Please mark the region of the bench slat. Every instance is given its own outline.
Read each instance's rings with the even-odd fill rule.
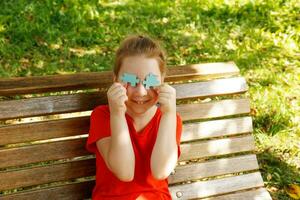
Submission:
[[[105,90],[100,92],[96,92],[56,96],[40,97],[28,99],[13,100],[7,101],[0,101],[0,110],[2,111],[0,114],[0,119],[9,119],[13,118],[53,114],[74,112],[81,111],[91,110],[98,105],[103,104],[107,104],[107,96]],[[227,79],[214,80],[207,82],[202,82],[185,84],[181,84],[173,85],[176,90],[177,96],[177,100],[181,99],[201,97],[210,97],[212,96],[247,92],[247,87],[244,78],[233,78]]]
[[[91,110],[102,102],[106,102],[106,98],[103,92],[101,93],[91,92],[93,93],[85,93],[69,95],[55,96],[34,98],[30,99],[26,99],[6,101],[0,101],[0,120],[6,119],[10,119],[24,117],[28,117],[46,115],[64,113],[83,111]]]
[[[177,112],[179,112],[184,120],[205,119],[205,118],[220,117],[239,114],[245,114],[250,112],[250,105],[249,99],[229,99],[227,100],[223,100],[203,103],[189,104],[183,104],[177,105]],[[21,105],[23,103],[14,104],[15,112],[11,110],[7,109],[4,103],[0,102],[0,109],[4,108],[3,109],[3,113],[0,111],[0,119],[6,119],[11,118],[35,116],[49,114],[62,113],[76,111],[81,111],[79,110],[75,110],[76,106],[79,107],[91,107],[84,110],[89,110],[97,106],[91,104],[99,104],[95,98],[95,102],[90,102],[88,98],[80,103],[71,99],[69,102],[64,102],[66,103],[77,104],[73,105],[64,106],[60,104],[56,105],[50,103],[50,105],[46,103],[40,102],[33,102],[30,106],[34,108],[35,106],[40,107],[40,110],[32,111],[31,108],[17,107],[17,105]],[[78,104],[82,104],[82,106],[78,106]],[[55,105],[55,111],[53,110]],[[83,104],[86,103],[86,105]]]
[[[188,104],[183,104],[177,105],[177,111],[181,116],[183,120],[188,120],[207,119],[217,117],[221,117],[234,115],[241,114],[246,114],[250,112],[250,104],[249,99],[230,99],[226,100],[223,100],[211,102],[204,103]]]
[[[257,189],[252,190],[248,191],[240,192],[237,193],[224,195],[216,197],[206,198],[201,200],[272,200],[271,196],[265,188],[259,188]]]
[[[15,143],[28,142],[38,140],[42,140],[55,138],[73,136],[87,134],[89,130],[89,115],[84,117],[79,117],[66,119],[54,120],[21,124],[4,126],[0,127],[0,145],[12,144]],[[240,117],[242,118],[225,119],[219,120],[215,120],[203,122],[191,123],[183,124],[183,131],[181,139],[181,143],[182,142],[188,141],[196,139],[204,139],[214,137],[226,136],[244,133],[249,133],[253,131],[252,126],[252,121],[251,117]]]
[[[90,198],[92,190],[95,184],[95,181],[86,181],[88,182],[75,183],[62,186],[55,187],[44,189],[39,189],[31,191],[24,192],[20,192],[16,194],[4,195],[2,196],[0,195],[1,200],[25,200],[32,199],[36,200],[55,199],[59,200],[61,199],[66,200],[83,199]]]
[[[236,78],[220,79],[203,82],[188,83],[175,85],[171,85],[176,89],[176,95],[177,99],[181,99],[197,97],[209,97],[219,95],[223,95],[244,93],[248,90],[245,78],[241,77],[234,77]]]
[[[90,119],[89,115],[84,117],[79,117],[66,119],[54,120],[39,122],[29,123],[10,125],[0,127],[0,138],[2,138],[0,141],[0,145],[12,144],[17,143],[28,142],[38,140],[42,140],[63,137],[74,136],[83,134],[87,134],[89,130],[89,123]]]
[[[81,156],[89,155],[90,153],[85,150],[86,138],[81,138],[79,139],[70,140],[64,141],[60,141],[42,144],[5,149],[0,149],[0,168],[29,164],[30,163],[61,159],[70,158]],[[224,155],[234,153],[250,151],[254,150],[254,141],[252,135],[246,135],[246,136],[213,140],[183,144],[181,144],[181,152],[180,161],[187,160],[219,155]]]
[[[28,169],[21,170],[15,171],[4,172],[0,172],[1,179],[0,180],[0,191],[5,190],[23,187],[31,186],[48,183],[59,181],[66,181],[64,180],[79,178],[89,176],[94,176],[96,171],[96,163],[95,159],[89,159],[87,160],[77,161],[45,166],[39,167],[35,167]]]
[[[78,139],[64,141],[60,141],[48,143],[31,145],[29,146],[18,147],[6,149],[0,149],[0,168],[3,168],[13,166],[23,165],[31,163],[53,160],[72,158],[79,156],[83,156],[91,154],[85,149],[86,138],[82,138]]]
[[[238,134],[249,133],[253,132],[252,121],[251,117],[241,117],[239,118],[224,119],[218,120],[214,120],[202,122],[187,123],[183,125],[183,132],[181,138],[181,142],[192,141],[190,140],[201,139],[205,139],[215,137],[228,136]]]
[[[255,170],[259,168],[257,161],[256,155],[251,154],[247,155],[238,156],[230,158],[226,158],[211,160],[206,162],[196,163],[185,165],[178,165],[175,169],[175,174],[170,175],[168,179],[170,185],[172,184],[189,180],[193,180],[226,174],[242,172],[246,171]]]
[[[3,95],[30,94],[37,93],[59,91],[79,89],[84,88],[91,88],[106,87],[112,83],[112,71],[107,71],[105,72],[92,72],[63,75],[38,76],[34,77],[26,77],[6,78],[0,79],[0,96]],[[226,63],[209,63],[189,65],[169,67],[165,81],[167,82],[199,79],[197,80],[212,78],[219,78],[234,75],[238,75],[239,71],[238,67],[232,62]]]
[[[231,192],[259,187],[263,187],[264,185],[263,181],[259,172],[252,173],[238,176],[229,177],[220,179],[206,181],[202,181],[189,184],[174,186],[169,187],[169,189],[173,200],[179,199],[181,200],[186,199],[201,198],[208,197],[214,195],[223,194]],[[184,195],[180,198],[176,196],[180,193]]]
[[[180,155],[179,161],[181,161],[199,158],[203,158],[212,156],[216,156],[229,154],[243,152],[251,151],[255,150],[255,146],[253,137],[250,134],[246,136],[237,137],[231,138],[219,139],[202,142],[189,143],[181,145],[181,157]]]
[[[32,191],[21,192],[14,194],[0,196],[2,200],[22,200],[33,199],[37,200],[52,199],[64,199],[68,200],[79,199],[90,199],[92,190],[95,183],[94,181],[90,181],[86,182],[64,185],[65,186],[54,187],[46,189],[40,189]],[[259,188],[257,189],[253,189],[249,191],[244,191],[215,197],[205,198],[202,200],[261,200],[272,200],[268,192],[263,188]],[[184,200],[183,196],[181,199]]]
[[[0,180],[0,191],[5,190],[36,185],[60,181],[65,181],[71,179],[95,175],[95,159],[90,159],[86,160],[76,161],[38,167],[34,167],[27,169],[17,170],[5,172],[0,172],[1,179]],[[255,155],[244,155],[231,158],[226,158],[208,161],[207,162],[190,164],[182,166],[177,166],[175,169],[175,174],[168,177],[169,184],[172,184],[184,181],[193,180],[227,174],[259,169]],[[38,179],[34,177],[39,177]]]

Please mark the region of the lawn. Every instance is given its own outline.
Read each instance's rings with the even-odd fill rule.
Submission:
[[[283,200],[290,198],[283,189],[290,183],[300,184],[300,99],[300,0],[257,0],[223,1],[219,0],[151,1],[49,0],[40,1],[20,0],[8,0],[0,2],[0,77],[28,76],[102,71],[111,70],[115,51],[120,41],[127,35],[133,33],[144,33],[161,41],[168,54],[168,65],[176,65],[222,61],[234,61],[241,70],[241,74],[246,78],[249,85],[249,90],[248,94],[251,99],[251,111],[254,121],[254,133],[258,154],[259,162],[265,183],[273,198]]]

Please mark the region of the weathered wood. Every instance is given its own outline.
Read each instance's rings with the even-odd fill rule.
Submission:
[[[29,146],[18,147],[6,149],[0,149],[0,168],[22,165],[38,162],[53,160],[63,159],[87,155],[91,154],[85,149],[86,138],[81,138],[79,139],[70,140],[64,141],[60,141],[48,143],[31,145]]]
[[[249,99],[230,99],[228,100],[223,100],[211,102],[203,103],[187,104],[183,104],[177,105],[177,111],[181,116],[183,120],[210,119],[208,118],[221,117],[234,115],[241,114],[246,114],[250,112],[250,108]]]
[[[181,149],[181,155],[179,159],[179,161],[189,160],[192,159],[203,158],[212,156],[216,156],[230,154],[234,153],[251,151],[255,150],[255,147],[253,137],[250,135],[246,136],[244,136],[231,138],[219,139],[201,142],[195,142],[191,143],[183,144],[180,145]]]
[[[105,90],[100,92],[96,92],[86,93],[67,95],[56,96],[42,97],[27,99],[4,101],[0,101],[0,119],[8,119],[20,117],[24,117],[53,114],[74,112],[78,111],[82,111],[91,110],[98,105],[103,104],[107,104],[107,96]],[[183,84],[178,84],[173,86],[176,90],[177,96],[177,100],[182,99],[201,97],[204,97],[237,93],[243,93],[247,90],[244,78],[231,78],[233,79],[212,80],[214,81]]]
[[[43,140],[62,137],[74,136],[83,134],[87,134],[89,130],[89,123],[90,119],[89,115],[84,117],[79,117],[66,119],[54,120],[39,122],[19,124],[14,125],[0,126],[0,145],[28,142],[38,140]]]
[[[168,179],[170,185],[172,184],[190,180],[194,180],[199,179],[216,176],[234,173],[242,172],[246,171],[255,170],[259,168],[257,161],[256,155],[250,154],[251,155],[235,156],[237,157],[226,158],[211,160],[206,162],[196,163],[185,165],[180,165],[175,168],[175,173],[170,175]]]
[[[259,189],[254,189],[247,191],[240,192],[214,197],[202,199],[203,200],[272,200],[271,196],[265,188],[257,188]]]
[[[32,199],[37,200],[54,199],[65,200],[86,199],[91,197],[91,193],[93,188],[95,184],[95,181],[88,181],[86,182],[76,183],[60,186],[42,189],[37,189],[30,191],[23,192],[19,192],[15,194],[5,195],[0,195],[0,199],[3,200],[30,200]]]
[[[238,134],[249,133],[251,133],[253,130],[251,117],[242,117],[238,118],[234,118],[217,120],[213,120],[201,122],[189,123],[185,123],[183,126],[183,132],[181,138],[181,142],[192,141],[190,140],[197,139],[205,139],[214,137],[227,136]]]
[[[0,149],[0,168],[4,168],[14,166],[23,165],[31,163],[53,160],[77,157],[78,156],[83,156],[91,154],[85,149],[86,138],[80,138],[80,139],[52,142],[51,143],[39,144],[28,146],[18,147],[6,149]],[[181,155],[179,160],[181,161],[219,155],[224,155],[233,153],[250,151],[254,150],[254,142],[252,136],[246,135],[246,136],[213,140],[209,141],[196,142],[184,144],[181,144]]]
[[[181,99],[197,97],[206,97],[217,96],[233,94],[245,93],[248,90],[246,82],[244,78],[240,77],[236,77],[234,78],[220,79],[202,82],[188,83],[175,85],[171,85],[176,89],[176,97],[177,99]]]
[[[7,108],[4,103],[0,102],[0,108],[3,112],[0,113],[0,119],[6,119],[22,117],[30,117],[35,116],[55,114],[73,112],[90,110],[100,104],[98,101],[100,97],[97,99],[87,95],[80,95],[84,99],[79,100],[75,97],[71,97],[71,95],[67,101],[60,102],[59,96],[57,101],[51,102],[50,100],[45,102],[37,101],[36,102],[32,101],[28,106],[28,104],[22,105],[22,102],[13,103],[8,106],[12,106],[16,109],[13,111]],[[202,119],[215,117],[219,117],[231,115],[250,113],[249,99],[230,99],[228,100],[223,100],[203,103],[189,104],[183,104],[177,105],[177,112],[182,114],[183,119]]]
[[[57,164],[50,164],[52,165],[34,167],[17,170],[0,172],[0,191],[16,188],[31,186],[60,181],[65,181],[76,178],[95,175],[96,159],[89,159],[87,160],[75,161]],[[184,181],[193,180],[215,176],[259,169],[255,155],[244,155],[231,158],[226,158],[213,160],[201,163],[197,163],[180,166],[175,167],[175,173],[169,176],[169,184],[172,184]]]
[[[72,179],[89,176],[94,176],[96,171],[96,164],[95,159],[89,159],[87,160],[75,161],[64,163],[46,166],[34,167],[28,169],[18,170],[6,172],[0,172],[0,190],[6,190],[16,188],[31,186],[48,183],[60,181],[64,181],[70,179]]]
[[[112,71],[107,71],[105,72],[94,72],[80,73],[64,75],[54,75],[44,76],[28,77],[6,78],[0,79],[0,96],[14,95],[19,94],[27,94],[47,92],[57,91],[74,90],[74,89],[99,88],[106,87],[112,83]],[[174,66],[169,68],[167,76],[164,80],[167,82],[187,80],[195,80],[193,79],[204,80],[210,78],[218,78],[225,77],[233,75],[238,75],[239,71],[238,67],[232,62],[226,63],[209,63],[189,65],[179,66]]]
[[[6,119],[10,119],[22,117],[28,117],[54,114],[75,112],[82,111],[92,110],[94,108],[98,105],[106,102],[108,97],[103,93],[93,92],[91,93],[84,93],[78,94],[57,96],[41,97],[37,98],[16,100],[6,101],[0,101],[0,120]]]
[[[259,187],[263,187],[263,181],[259,172],[254,172],[256,173],[252,173],[238,176],[228,177],[220,179],[205,181],[195,182],[193,183],[169,187],[169,188],[173,200],[179,199],[182,200],[197,198],[201,198],[208,197],[214,195],[223,194],[231,192]]]
[[[62,137],[74,136],[83,134],[87,134],[89,130],[89,115],[84,117],[79,117],[66,119],[54,120],[21,124],[2,126],[0,126],[0,145],[19,143],[28,142],[38,140],[43,140]],[[181,142],[189,141],[195,139],[202,139],[214,137],[226,136],[245,133],[249,133],[253,131],[252,126],[252,121],[251,117],[243,117],[237,118],[216,120],[201,122],[189,123],[183,124],[183,131],[181,139]],[[189,119],[184,119],[185,121]]]

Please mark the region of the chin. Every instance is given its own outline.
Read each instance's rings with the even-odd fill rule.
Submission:
[[[146,112],[156,104],[152,102],[148,102],[150,103],[147,103],[147,105],[138,105],[134,103],[130,103],[127,107],[127,109],[128,109],[132,112],[133,112],[137,114],[142,114]]]

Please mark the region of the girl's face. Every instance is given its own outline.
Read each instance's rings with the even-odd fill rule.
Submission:
[[[157,76],[158,81],[163,84],[163,78],[159,69],[158,61],[154,58],[147,58],[144,56],[140,55],[138,56],[133,56],[127,57],[123,60],[122,65],[119,72],[118,82],[122,82],[121,78],[124,73],[132,74],[136,75],[139,80],[144,81],[149,74],[151,73]],[[128,112],[136,115],[143,114],[158,102],[158,94],[156,90],[152,88],[146,89],[142,82],[139,82],[134,88],[131,84],[127,84],[127,91],[128,101],[125,103],[127,107]]]

